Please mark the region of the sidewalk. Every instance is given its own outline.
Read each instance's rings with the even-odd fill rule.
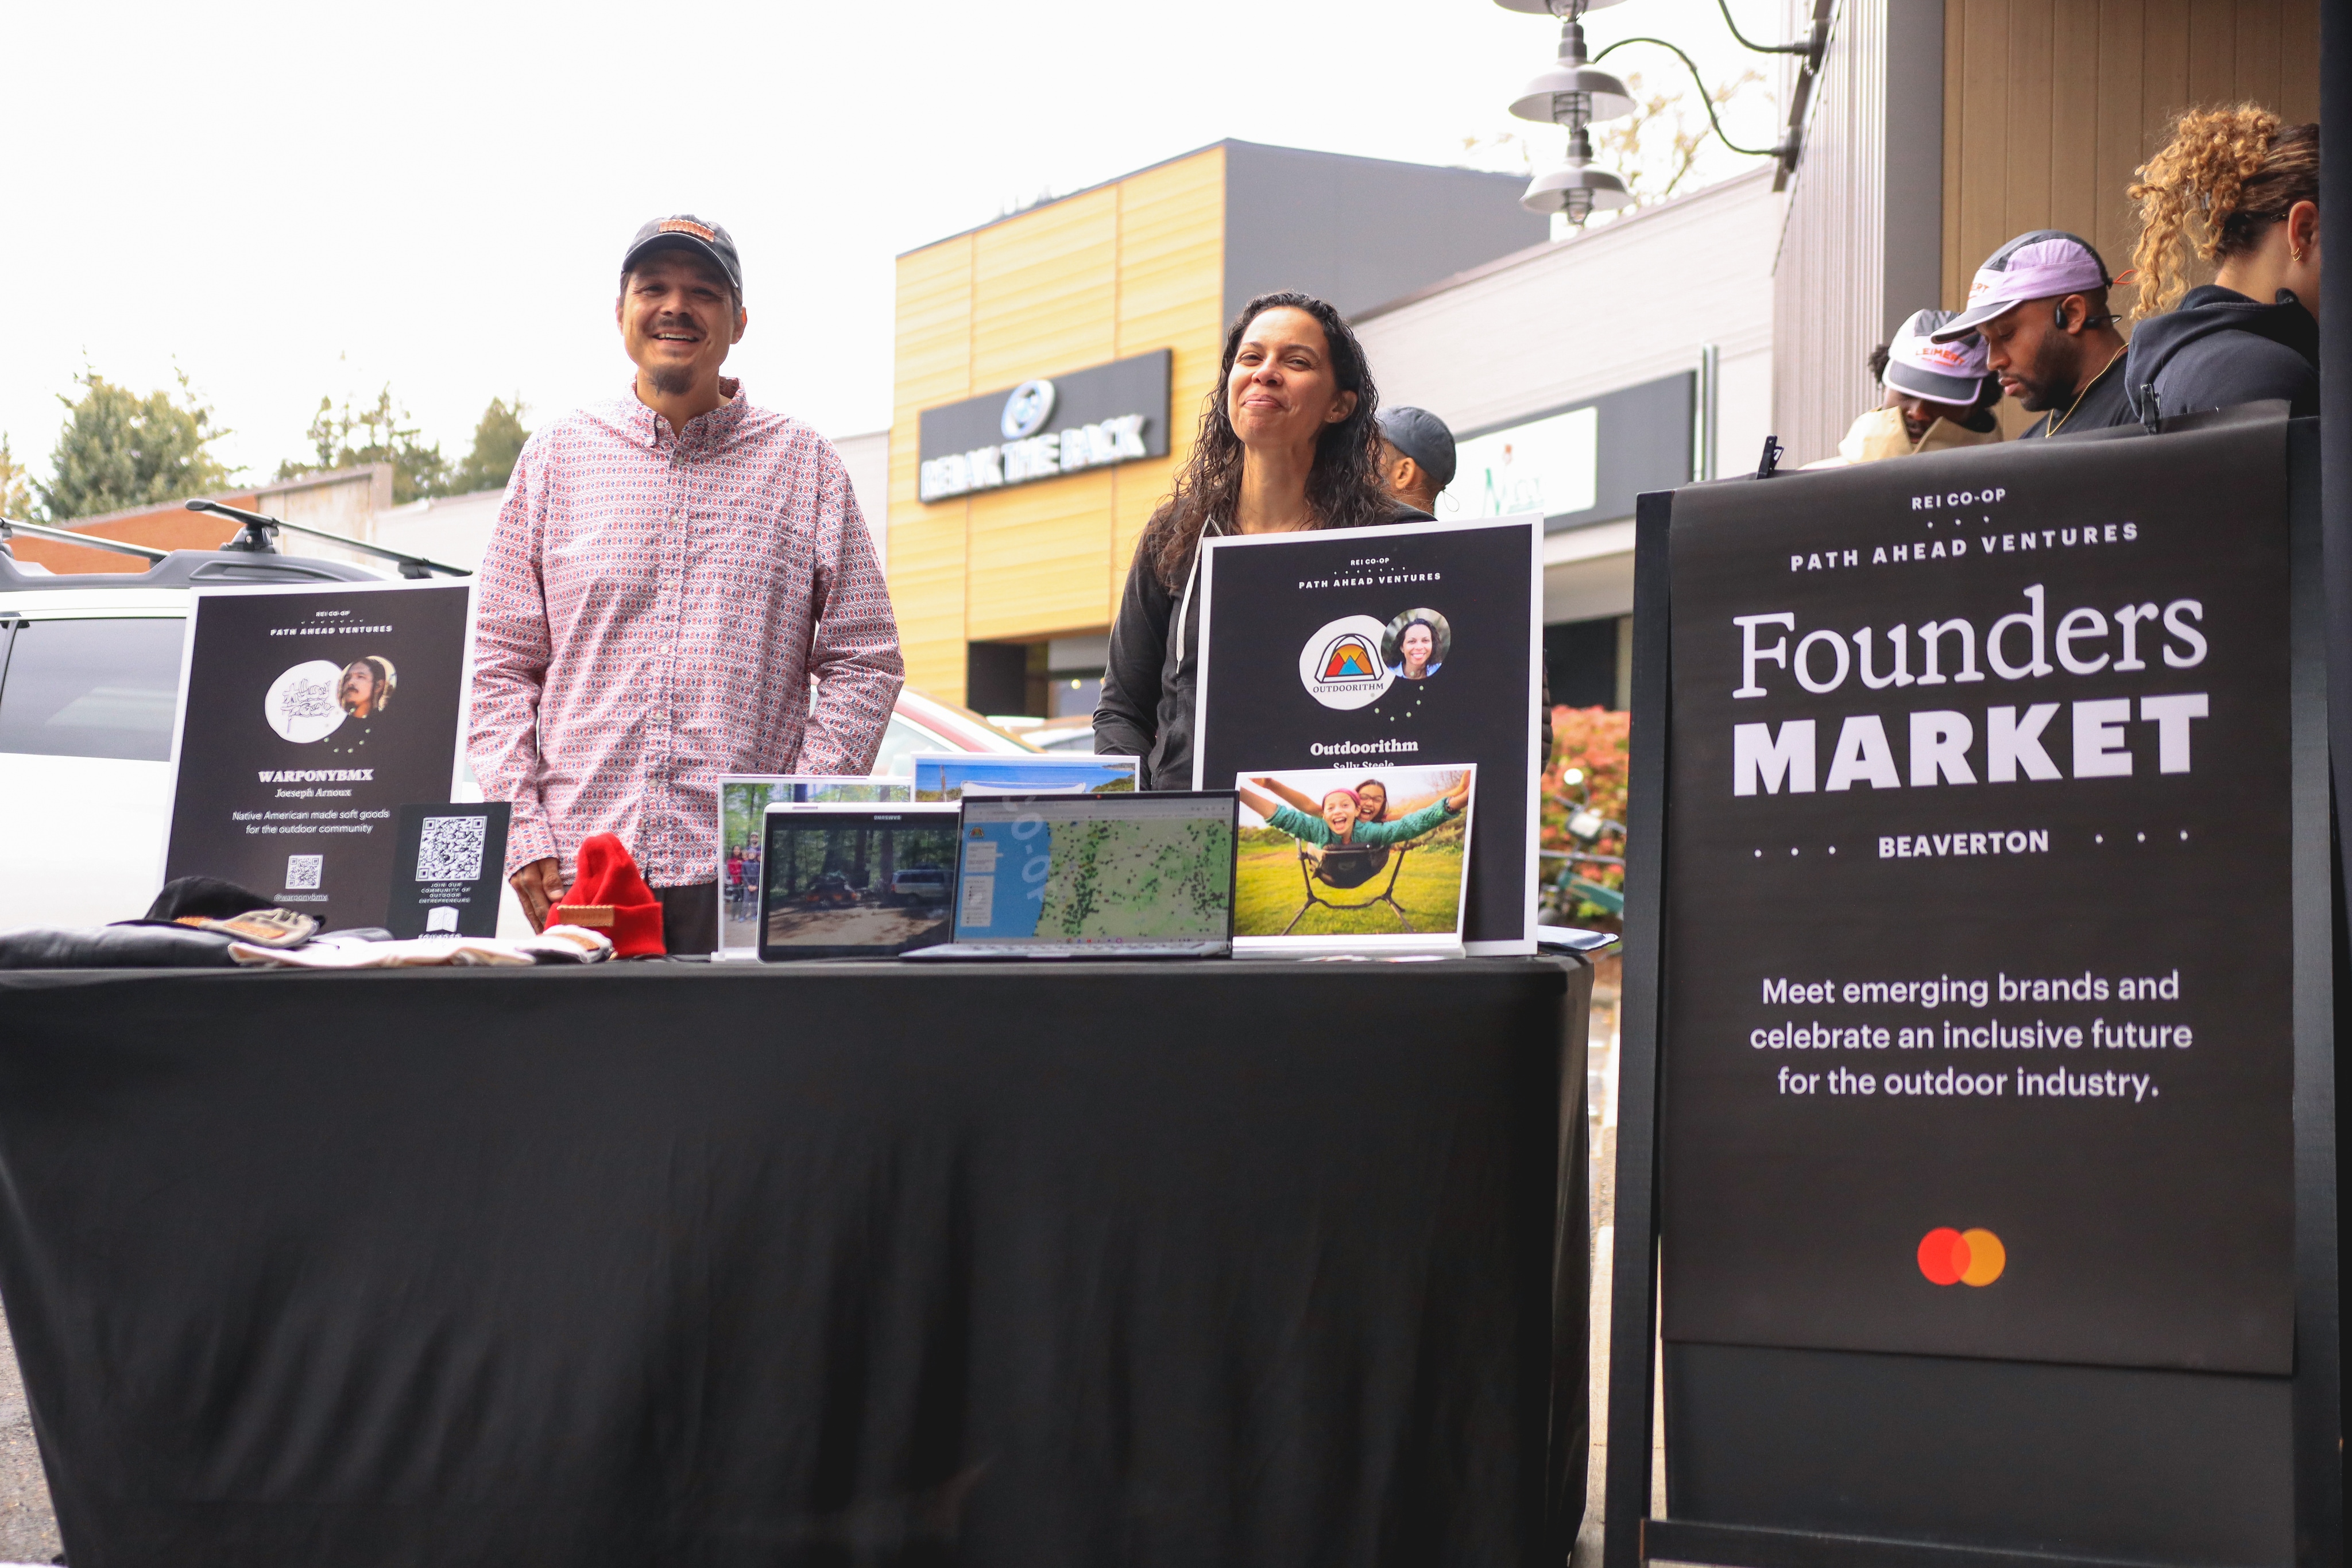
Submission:
[[[0,1321],[0,1568],[12,1568],[20,1562],[48,1565],[62,1549],[29,1416],[21,1375],[4,1319]]]

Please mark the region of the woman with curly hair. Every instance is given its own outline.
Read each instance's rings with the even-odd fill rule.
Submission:
[[[2167,146],[2140,169],[2129,193],[2139,207],[2141,233],[2134,256],[2141,288],[2125,374],[2134,415],[2143,418],[2224,407],[2263,399],[2285,399],[2296,416],[2318,412],[2317,325],[2321,262],[2318,209],[2319,138],[2316,124],[2284,126],[2274,112],[2247,105],[2181,114]],[[2218,264],[2214,283],[2189,289],[2185,275],[2190,254]]]
[[[1111,633],[1108,666],[1094,724],[1097,753],[1142,757],[1141,787],[1150,789],[1190,789],[1198,626],[1193,597],[1202,538],[1432,520],[1429,514],[1391,499],[1381,485],[1376,389],[1356,337],[1333,306],[1306,294],[1285,292],[1256,296],[1237,315],[1225,338],[1219,385],[1205,403],[1193,451],[1140,538]]]

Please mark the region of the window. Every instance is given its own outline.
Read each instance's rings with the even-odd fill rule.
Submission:
[[[5,666],[0,666],[0,752],[163,761],[170,758],[184,628],[182,618],[164,617],[32,621],[20,623],[11,638],[0,632],[0,646],[7,649]]]
[[[872,777],[911,777],[913,767],[911,758],[916,754],[961,749],[946,743],[917,727],[900,716],[894,714],[888,724],[872,771]]]

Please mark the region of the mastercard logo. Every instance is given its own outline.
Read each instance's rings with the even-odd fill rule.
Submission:
[[[1943,1287],[1960,1282],[1976,1288],[1990,1285],[2000,1277],[2006,1268],[2006,1249],[1997,1235],[1981,1228],[1961,1231],[1940,1227],[1928,1232],[1919,1244],[1916,1256],[1919,1270],[1932,1283]]]

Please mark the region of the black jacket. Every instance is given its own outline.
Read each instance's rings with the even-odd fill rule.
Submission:
[[[2175,310],[2144,320],[2134,331],[2125,368],[2133,420],[2145,417],[2151,385],[2158,414],[2165,416],[2226,407],[2267,399],[2287,400],[2294,416],[2314,415],[2319,411],[2318,329],[2315,319],[2290,291],[2279,290],[2277,304],[2262,305],[2232,290],[2209,284],[2190,290]]]
[[[1109,639],[1108,659],[1094,723],[1096,753],[1142,757],[1141,789],[1185,790],[1192,788],[1192,743],[1200,614],[1197,596],[1198,551],[1183,584],[1171,592],[1145,557],[1146,541],[1139,541]],[[1398,502],[1390,522],[1433,521],[1430,514]],[[1183,626],[1171,626],[1181,612]]]

